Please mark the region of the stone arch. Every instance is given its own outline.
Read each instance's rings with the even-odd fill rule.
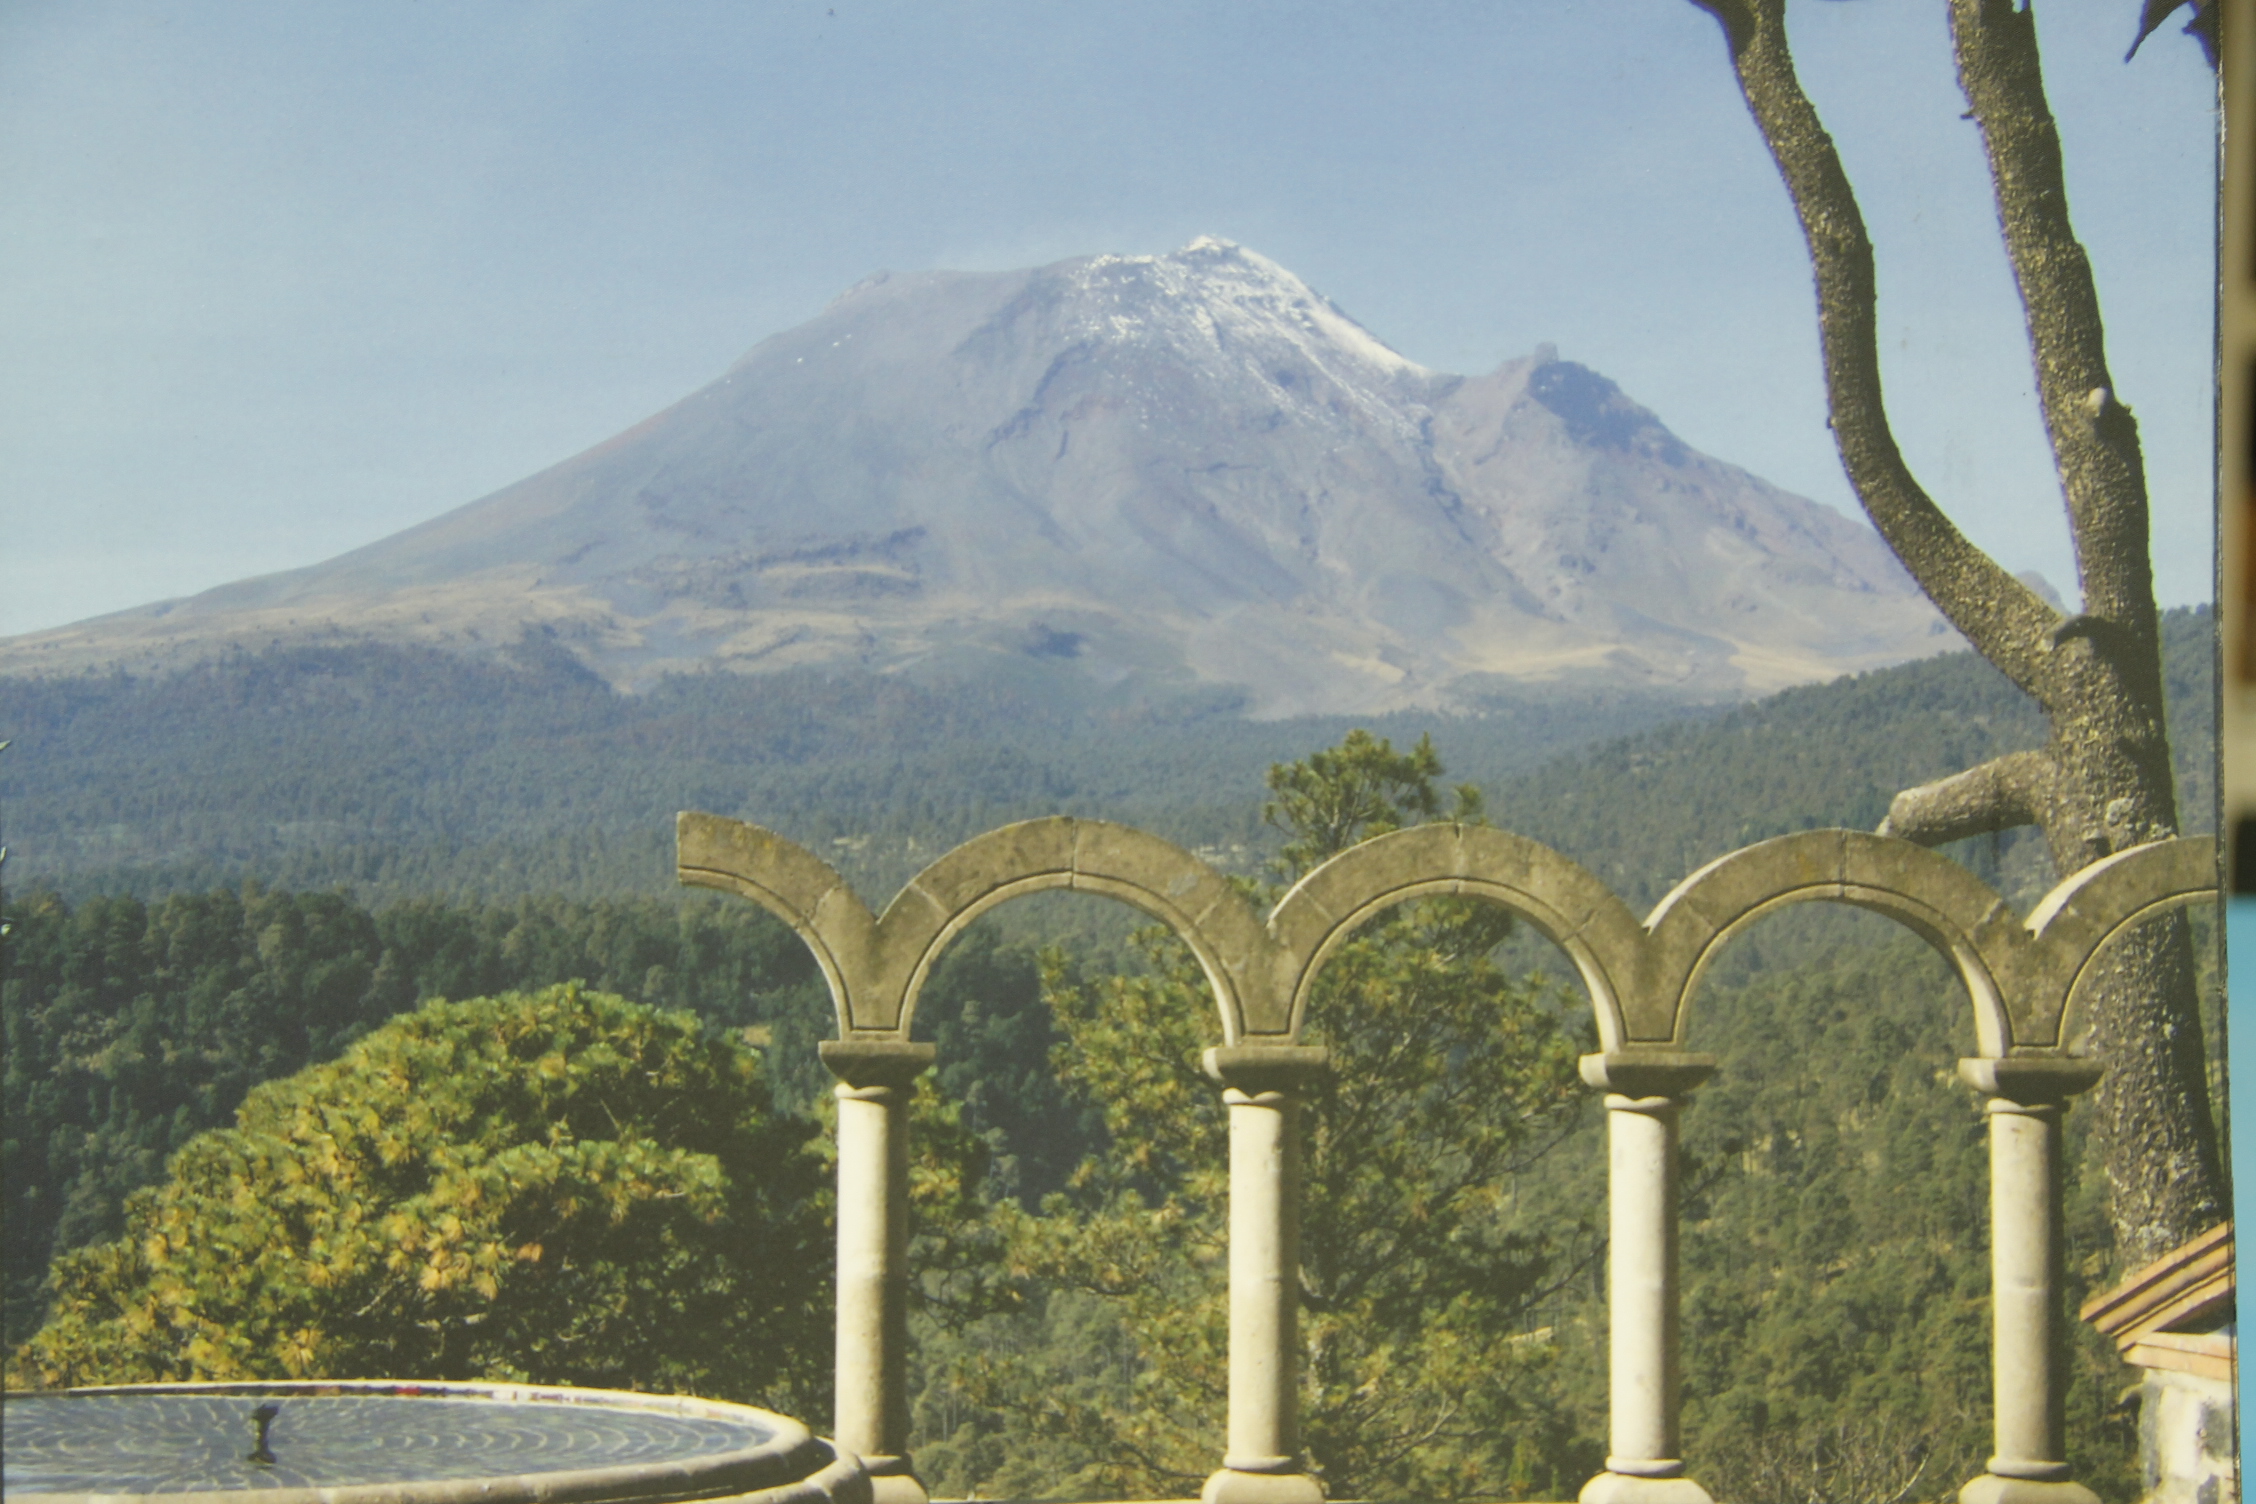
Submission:
[[[1646,951],[1643,932],[1615,893],[1580,864],[1529,838],[1485,826],[1430,824],[1389,833],[1340,852],[1310,872],[1283,897],[1268,926],[1292,971],[1284,992],[1289,1004],[1289,1038],[1297,1042],[1317,977],[1324,963],[1359,925],[1386,908],[1423,896],[1470,896],[1496,903],[1526,920],[1570,956],[1589,993],[1603,1048],[1611,1053],[1630,1045]]]
[[[1779,837],[1729,853],[1691,873],[1656,905],[1645,926],[1651,948],[1649,982],[1633,1037],[1637,1044],[1682,1049],[1689,1027],[1692,996],[1726,942],[1767,914],[1803,902],[1840,902],[1883,914],[1919,935],[1949,962],[1969,991],[1980,1050],[1986,1055],[2005,1053],[2013,1039],[2005,997],[2013,978],[1998,971],[2022,928],[2020,919],[1993,889],[1948,857],[1898,838],[1827,828]]]
[[[839,1082],[838,1436],[865,1456],[878,1504],[923,1504],[906,1452],[906,1092],[933,1052],[908,1040],[916,994],[944,946],[978,915],[1018,894],[1062,887],[1124,900],[1176,930],[1201,961],[1222,1017],[1226,1046],[1207,1055],[1232,1114],[1230,1450],[1206,1489],[1210,1501],[1321,1504],[1298,1456],[1291,1269],[1298,1190],[1290,1119],[1323,1054],[1297,1045],[1316,973],[1347,935],[1379,910],[1419,896],[1467,895],[1506,906],[1568,952],[1590,992],[1604,1052],[1584,1059],[1584,1079],[1608,1092],[1612,1430],[1618,1450],[1584,1496],[1706,1498],[1684,1475],[1675,1432],[1674,1116],[1714,1062],[1682,1052],[1692,993],[1721,945],[1765,914],[1791,903],[1829,899],[1885,912],[1944,952],[1973,995],[1983,1058],[1961,1062],[1962,1074],[1991,1097],[1993,1179],[2038,1213],[2021,1221],[2043,1232],[2060,1103],[2097,1077],[2097,1063],[2065,1058],[2066,1025],[2097,952],[2141,918],[2216,891],[2213,842],[2172,840],[2118,854],[2059,885],[2023,923],[1993,890],[1946,858],[1896,839],[1843,831],[1811,831],[1736,851],[1686,877],[1640,926],[1613,892],[1580,865],[1531,839],[1483,827],[1427,826],[1393,833],[1343,852],[1304,877],[1261,927],[1228,881],[1174,844],[1117,825],[1057,817],[1006,827],[965,842],[920,872],[877,919],[828,864],[774,833],[736,821],[685,813],[678,826],[683,881],[737,892],[777,914],[808,944],[832,989],[842,1036],[822,1049]],[[2033,1360],[1999,1372],[1999,1396],[2041,1385],[2053,1350],[2043,1301],[2022,1301],[1996,1321]],[[2013,1258],[1992,1242],[1997,1287],[2041,1288],[2049,1247],[2034,1233]]]
[[[917,996],[946,945],[981,914],[1014,897],[1046,890],[1086,891],[1127,903],[1171,928],[1196,956],[1211,988],[1226,1042],[1283,1032],[1283,1009],[1275,997],[1275,949],[1244,900],[1222,875],[1172,842],[1122,825],[1060,816],[1020,822],[984,833],[946,852],[911,879],[877,918],[832,867],[796,844],[761,827],[710,815],[684,813],[677,820],[679,876],[687,883],[733,891],[758,903],[788,923],[813,952],[834,996],[841,1039],[909,1039]]]
[[[2131,848],[2079,872],[2052,890],[2024,921],[1996,891],[1941,854],[1892,837],[1841,830],[1818,830],[1781,837],[1730,853],[1689,875],[1657,905],[1647,923],[1649,988],[1639,999],[1635,1044],[1658,1048],[1682,1048],[1689,1025],[1692,995],[1725,942],[1770,912],[1803,901],[1838,901],[1884,914],[1920,935],[1950,963],[1971,998],[1979,1053],[1992,1059],[2029,1051],[2059,1052],[2065,1048],[2064,1020],[2097,952],[2128,927],[2164,909],[2192,902],[2216,890],[2213,840],[2177,839]]]
[[[736,893],[781,919],[811,951],[831,993],[842,1039],[853,1033],[851,1005],[866,967],[875,920],[836,870],[802,846],[760,826],[707,814],[684,812],[677,815],[677,877],[682,883]]]
[[[2217,897],[2220,889],[2215,838],[2174,838],[2130,848],[2089,866],[2054,888],[2029,915],[2026,928],[2044,964],[2015,995],[2013,1017],[2017,1041],[2065,1048],[2094,963],[2107,947],[2144,921],[2166,911]]]

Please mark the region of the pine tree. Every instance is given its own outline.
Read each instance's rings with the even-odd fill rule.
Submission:
[[[1375,919],[1331,960],[1312,1012],[1311,1040],[1329,1047],[1333,1070],[1303,1116],[1305,1181],[1301,1280],[1305,1431],[1312,1460],[1335,1496],[1447,1497],[1568,1483],[1574,1463],[1530,1457],[1544,1344],[1529,1338],[1533,1312],[1551,1284],[1593,1250],[1588,1233],[1530,1232],[1511,1205],[1512,1178],[1581,1119],[1575,1057],[1587,1046],[1579,996],[1509,976],[1492,955],[1513,931],[1509,915],[1469,901],[1432,899]],[[1017,1352],[970,1377],[980,1397],[1084,1460],[1077,1484],[1134,1490],[1146,1498],[1193,1489],[1219,1456],[1226,1362],[1224,1109],[1198,1058],[1214,1038],[1213,1009],[1195,963],[1161,930],[1141,937],[1150,972],[1078,985],[1053,966],[1048,992],[1067,1040],[1056,1059],[1067,1086],[1102,1110],[1109,1141],[1037,1215],[1003,1211],[1014,1267],[1072,1302],[1095,1299],[1120,1317],[1125,1346],[1093,1366],[1082,1351]],[[1357,731],[1336,748],[1270,771],[1267,818],[1287,836],[1276,875],[1286,883],[1352,843],[1442,815],[1441,765],[1428,739],[1406,752]],[[1478,819],[1478,793],[1459,788],[1450,817]]]

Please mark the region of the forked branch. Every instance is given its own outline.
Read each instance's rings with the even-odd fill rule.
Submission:
[[[1830,137],[1797,79],[1786,38],[1783,0],[1693,0],[1721,21],[1744,97],[1789,192],[1805,236],[1814,269],[1829,418],[1846,472],[1868,516],[1931,600],[1977,649],[2022,688],[2039,698],[2047,632],[2058,617],[2049,605],[1966,539],[1917,482],[1902,459],[1883,406],[1876,328],[1876,284],[1872,249],[1854,194]]]

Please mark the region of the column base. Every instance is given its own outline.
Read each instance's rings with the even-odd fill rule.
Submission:
[[[865,1456],[861,1459],[869,1474],[872,1504],[929,1504],[929,1495],[925,1487],[912,1471],[912,1464],[906,1456]]]
[[[1273,1473],[1240,1471],[1225,1467],[1212,1474],[1206,1481],[1201,1494],[1202,1504],[1324,1504],[1324,1493],[1315,1478],[1306,1472]]]
[[[777,1491],[795,1498],[803,1498],[809,1491],[824,1504],[873,1504],[870,1478],[860,1458],[827,1442],[817,1442],[831,1453],[832,1459],[829,1464],[801,1482]]]
[[[1578,1496],[1580,1504],[1713,1504],[1712,1498],[1703,1487],[1685,1476],[1655,1477],[1606,1472],[1595,1476],[1585,1484]]]
[[[2043,1480],[2008,1477],[1985,1473],[1964,1485],[1957,1496],[1961,1504],[2098,1504],[2097,1497],[2090,1489],[2071,1480]]]

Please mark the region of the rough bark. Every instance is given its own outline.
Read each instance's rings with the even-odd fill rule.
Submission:
[[[2164,719],[2159,629],[2148,548],[2148,504],[2136,422],[2113,392],[2091,267],[2070,226],[2058,139],[2043,89],[2033,12],[2006,0],[1948,0],[1960,80],[1989,161],[2005,247],[2024,306],[2039,398],[2073,537],[2085,611],[2064,618],[1961,535],[1903,464],[1884,410],[1876,335],[1873,254],[1855,198],[1831,141],[1793,71],[1781,0],[1693,0],[1721,21],[1745,100],[1784,180],[1804,231],[1815,276],[1829,417],[1847,475],[1870,519],[1937,607],[1982,654],[2039,703],[2050,726],[2047,745],[1896,796],[1884,829],[1930,845],[2022,824],[2038,825],[2063,876],[2123,848],[2177,833],[2175,796]],[[2109,1068],[2094,1100],[2095,1131],[2112,1190],[2111,1216],[2123,1265],[2143,1264],[2229,1215],[2216,1134],[2210,1117],[2190,939],[2182,919],[2152,923],[2115,948],[2092,996],[2090,1043]]]
[[[2035,823],[2052,785],[2051,761],[2043,752],[2028,751],[2009,754],[1956,775],[1897,794],[1879,831],[1930,846]]]

